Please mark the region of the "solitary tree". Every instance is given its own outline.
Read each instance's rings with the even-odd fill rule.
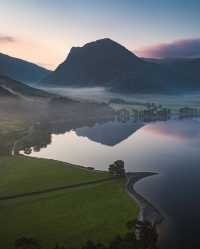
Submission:
[[[115,176],[124,176],[125,174],[124,161],[120,160],[118,160],[113,163],[114,164],[109,165],[109,172]]]

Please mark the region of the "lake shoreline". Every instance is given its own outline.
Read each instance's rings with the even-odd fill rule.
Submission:
[[[131,198],[136,202],[140,210],[138,217],[138,220],[142,221],[146,221],[147,220],[153,224],[153,225],[157,225],[161,224],[164,219],[163,215],[160,212],[157,208],[152,205],[149,201],[136,191],[134,187],[136,183],[137,182],[142,179],[146,177],[152,176],[157,174],[158,173],[146,172],[140,172],[130,173],[130,172],[126,174],[127,180],[126,187],[126,191]]]

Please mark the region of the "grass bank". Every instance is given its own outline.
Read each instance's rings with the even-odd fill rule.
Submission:
[[[125,225],[127,221],[136,217],[138,213],[138,209],[135,203],[128,196],[124,191],[125,179],[117,179],[106,182],[102,182],[63,190],[49,193],[45,193],[41,195],[3,201],[0,201],[0,218],[1,222],[0,231],[1,235],[0,248],[8,249],[12,248],[13,242],[18,238],[22,236],[34,237],[40,240],[45,248],[51,248],[58,242],[69,247],[74,246],[79,246],[89,239],[107,243],[118,234],[123,234],[127,231]],[[0,196],[7,195],[18,194],[22,192],[36,191],[51,187],[56,187],[68,184],[73,184],[86,182],[103,179],[110,176],[107,172],[91,171],[79,167],[68,165],[64,163],[52,160],[28,158],[27,157],[5,157],[0,159]]]
[[[69,164],[53,160],[39,159],[20,156],[13,157],[0,157],[0,196],[20,194],[26,192],[39,191],[45,189],[63,186],[64,185],[88,182],[89,181],[97,180],[105,178],[109,176],[108,172],[93,171],[85,170],[84,168],[73,166]]]

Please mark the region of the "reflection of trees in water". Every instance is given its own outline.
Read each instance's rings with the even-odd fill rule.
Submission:
[[[1,143],[0,144],[0,155],[7,155],[18,154],[20,150],[23,150],[26,154],[30,154],[32,152],[32,148],[35,151],[39,151],[40,149],[46,147],[50,142],[51,144],[51,134],[48,130],[48,126],[38,123],[40,125],[34,125],[32,126],[28,129],[18,132],[19,131],[13,132],[11,132],[7,134],[0,134],[0,139]]]
[[[172,111],[168,108],[166,108],[161,105],[157,105],[153,103],[148,105],[145,109],[141,110],[133,109],[121,109],[117,111],[117,117],[118,121],[125,122],[126,122],[131,119],[137,121],[151,122],[154,121],[165,121],[171,118],[171,113]],[[200,117],[200,109],[195,108],[191,107],[184,107],[177,110],[178,118],[180,119],[191,118]]]
[[[25,133],[26,135],[26,131],[24,130],[19,132],[19,131],[7,133],[5,134],[0,133],[0,156],[11,155],[13,147],[13,145],[17,139],[18,140],[22,135],[23,137]]]
[[[161,121],[165,121],[171,118],[171,113],[170,109],[165,108],[161,105],[150,104],[147,108],[142,110],[132,109],[126,110],[128,109],[122,109],[118,111],[117,112],[117,120],[122,122],[126,122],[131,119],[135,121],[136,122],[142,121],[144,122]]]
[[[188,107],[182,107],[184,108],[180,108],[179,111],[179,117],[180,119],[191,118],[200,117],[200,110],[196,108]]]
[[[11,132],[10,129],[7,134],[4,134],[6,127],[0,130],[0,155],[11,155],[14,149],[15,154],[22,150],[29,155],[32,150],[37,151],[51,143],[51,134],[54,133],[58,134],[86,125],[92,126],[97,122],[104,122],[112,120],[114,116],[114,111],[105,104],[83,103],[73,101],[59,100],[57,101],[49,101],[45,100],[35,101],[34,104],[24,100],[12,102],[13,101],[7,101],[3,107],[0,105],[0,114],[4,114],[3,116],[9,117],[9,122],[12,124],[15,120],[19,120],[23,125],[19,127],[13,127]],[[4,110],[8,110],[6,114]],[[27,129],[28,126],[32,128]]]
[[[39,152],[41,148],[45,148],[47,145],[51,143],[51,135],[46,128],[42,127],[36,127],[38,128],[34,128],[34,130],[28,135],[20,141],[17,147],[17,151],[23,150],[25,154],[31,154],[32,150],[36,152]]]
[[[85,119],[72,120],[66,119],[66,121],[63,117],[63,120],[55,121],[46,120],[42,122],[37,122],[36,124],[32,125],[26,133],[26,135],[21,137],[20,139],[14,139],[8,143],[10,148],[8,151],[8,147],[3,149],[0,148],[1,151],[6,151],[7,153],[5,154],[11,154],[13,144],[15,144],[14,149],[14,154],[18,154],[20,152],[18,151],[23,151],[27,155],[32,153],[32,151],[37,152],[39,152],[42,148],[46,148],[49,143],[50,145],[51,141],[51,135],[54,134],[62,134],[73,129],[78,128],[84,126],[94,126],[97,122],[101,123],[102,122],[106,122],[113,119],[114,118],[109,118],[104,119],[102,116],[100,119],[96,119],[88,120],[86,116]]]
[[[64,134],[65,132],[85,126],[89,127],[93,127],[97,123],[105,123],[109,121],[114,121],[115,117],[113,112],[107,110],[107,106],[103,105],[99,108],[99,106],[94,106],[86,105],[88,106],[80,109],[78,104],[67,107],[62,105],[56,106],[52,106],[51,111],[49,111],[48,115],[43,116],[42,118],[40,114],[38,119],[34,119],[33,125],[25,133],[25,135],[21,133],[21,139],[19,135],[13,135],[12,139],[6,139],[9,145],[0,147],[1,153],[4,154],[11,154],[13,143],[14,145],[14,154],[18,154],[20,151],[24,151],[25,154],[31,154],[33,151],[38,152],[42,149],[40,148],[44,148],[51,143],[51,134]],[[142,120],[148,122],[157,119],[166,119],[166,115],[155,114],[155,107],[152,109],[151,107],[147,113],[143,111],[143,113],[133,110],[129,111],[125,109],[120,110],[116,114],[118,122],[126,123],[131,119],[135,123]],[[160,111],[161,107],[156,109]]]

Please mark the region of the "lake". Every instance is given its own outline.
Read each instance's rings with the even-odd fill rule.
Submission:
[[[126,170],[131,172],[140,171],[146,171],[157,172],[160,174],[140,180],[135,186],[136,190],[140,193],[156,207],[163,214],[165,218],[164,222],[160,225],[161,236],[160,248],[193,248],[200,245],[198,237],[199,232],[200,216],[199,212],[200,206],[200,119],[171,120],[146,124],[140,122],[136,123],[132,120],[125,122],[120,122],[115,120],[104,123],[72,129],[62,134],[52,134],[49,144],[31,152],[30,156],[55,159],[80,165],[92,166],[100,170],[106,170],[113,161],[120,159],[125,161]]]

